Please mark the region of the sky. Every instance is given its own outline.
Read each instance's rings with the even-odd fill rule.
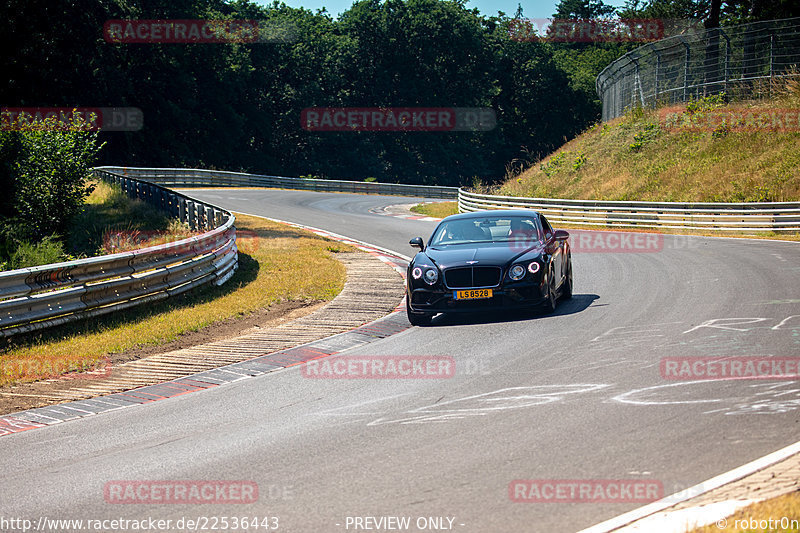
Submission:
[[[478,8],[482,15],[495,15],[498,11],[502,11],[509,16],[513,16],[516,12],[518,4],[522,6],[525,18],[550,18],[555,11],[558,0],[470,0],[467,4],[467,8]],[[329,13],[335,16],[347,10],[353,4],[355,0],[281,0],[286,4],[292,7],[302,7],[313,11],[325,7]],[[620,7],[624,4],[624,0],[604,0],[605,4]],[[271,4],[271,0],[254,0],[258,3],[264,5]]]

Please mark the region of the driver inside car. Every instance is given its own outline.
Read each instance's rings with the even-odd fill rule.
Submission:
[[[471,221],[456,221],[450,224],[449,224],[446,230],[446,240],[451,241],[463,241],[467,242],[472,241],[479,241],[492,240],[488,233],[484,228],[477,226]]]

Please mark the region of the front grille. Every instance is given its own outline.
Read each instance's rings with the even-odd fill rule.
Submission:
[[[501,271],[500,267],[495,267],[479,266],[477,267],[461,267],[448,269],[444,273],[446,286],[453,289],[468,288],[493,287],[499,285],[501,276]]]
[[[445,271],[445,277],[446,285],[451,288],[455,288],[472,287],[472,267],[468,268],[456,268]]]

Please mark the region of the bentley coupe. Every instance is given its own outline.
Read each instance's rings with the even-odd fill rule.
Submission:
[[[554,230],[543,215],[531,210],[499,210],[458,214],[445,217],[433,232],[427,244],[418,236],[408,243],[419,250],[408,266],[406,292],[406,303],[408,318],[412,325],[428,325],[437,313],[520,310],[540,308],[547,312],[555,311],[559,298],[572,298],[573,280],[569,233],[563,230]]]

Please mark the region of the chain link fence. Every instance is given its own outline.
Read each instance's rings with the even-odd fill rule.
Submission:
[[[738,26],[709,29],[674,36],[644,45],[626,54],[612,63],[599,74],[596,80],[596,90],[602,102],[602,120],[606,121],[619,116],[632,107],[653,107],[688,101],[693,98],[726,92],[733,93],[740,91],[750,95],[759,80],[767,80],[794,74],[800,63],[800,17],[789,19],[757,22]]]

